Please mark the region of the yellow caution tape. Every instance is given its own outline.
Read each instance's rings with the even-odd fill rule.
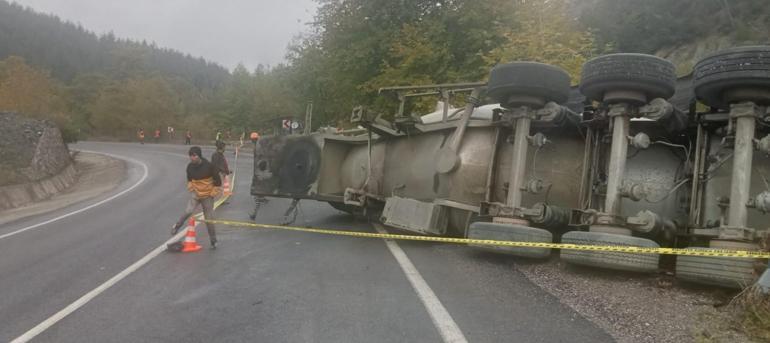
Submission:
[[[657,248],[626,246],[586,245],[582,245],[563,243],[548,243],[532,242],[485,240],[461,238],[374,233],[325,229],[307,228],[287,226],[225,220],[204,220],[208,222],[217,224],[268,229],[275,229],[354,237],[434,242],[464,244],[535,248],[614,252],[652,254],[723,257],[746,258],[770,258],[770,252],[762,251],[727,250],[719,249],[692,249],[670,248]]]

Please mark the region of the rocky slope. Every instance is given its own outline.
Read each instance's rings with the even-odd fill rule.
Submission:
[[[42,121],[28,118],[12,113],[0,112],[0,186],[38,181],[56,175],[72,163],[67,146],[63,141],[59,129],[52,123],[48,121]]]

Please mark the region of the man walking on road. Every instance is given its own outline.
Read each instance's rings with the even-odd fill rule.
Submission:
[[[176,234],[186,221],[189,216],[193,214],[199,203],[202,207],[204,219],[209,220],[213,220],[214,205],[214,199],[219,192],[222,182],[217,168],[211,163],[202,157],[201,147],[194,146],[189,149],[189,157],[191,162],[187,166],[186,172],[187,176],[187,187],[192,196],[187,205],[185,211],[177,222],[172,228],[172,235]],[[216,249],[217,242],[215,228],[214,224],[206,222],[206,225],[212,249]]]
[[[185,140],[185,145],[190,145],[191,143],[192,134],[190,130],[189,129],[186,131]]]

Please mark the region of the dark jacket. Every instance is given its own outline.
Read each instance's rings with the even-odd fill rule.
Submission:
[[[222,183],[218,170],[207,160],[201,157],[201,162],[197,164],[193,163],[189,163],[187,166],[187,170],[188,190],[195,193],[197,198],[212,197],[217,195],[219,191],[218,187],[221,187]]]
[[[212,154],[211,159],[211,164],[213,164],[216,169],[221,173],[226,175],[230,174],[230,172],[228,164],[225,158],[224,154],[218,151],[216,151]]]

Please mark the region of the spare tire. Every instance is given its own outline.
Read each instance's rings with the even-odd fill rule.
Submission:
[[[512,95],[523,95],[543,98],[546,102],[551,101],[562,104],[568,100],[570,89],[570,76],[561,68],[546,64],[534,62],[514,62],[498,65],[491,70],[487,88],[487,96],[504,106]]]
[[[728,110],[730,102],[747,101],[753,101],[762,105],[770,105],[770,96],[762,96],[750,95],[725,98],[725,91],[741,88],[757,88],[770,94],[770,46],[746,46],[719,51],[704,58],[697,63],[694,69],[693,84],[696,97],[703,103],[709,106]]]
[[[607,91],[630,91],[641,92],[647,97],[647,101],[657,98],[667,99],[674,95],[676,87],[676,78],[675,67],[671,62],[653,55],[625,53],[600,56],[590,60],[583,65],[581,79],[579,87],[581,93],[590,100],[602,102]]]
[[[317,180],[318,175],[320,171],[321,155],[321,150],[317,143],[310,137],[300,137],[300,138],[288,140],[281,153],[282,160],[278,174],[279,179],[278,192],[286,194],[306,194]]]

